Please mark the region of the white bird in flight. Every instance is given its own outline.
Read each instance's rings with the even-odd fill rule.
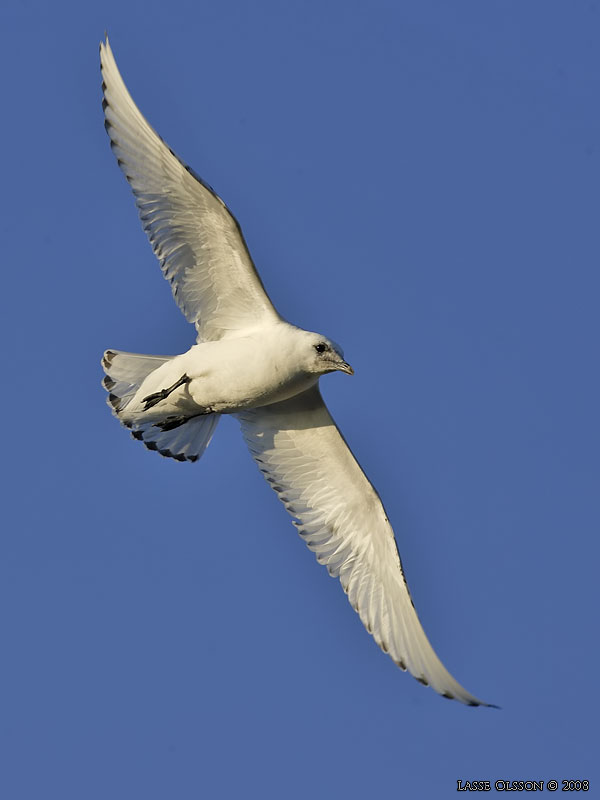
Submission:
[[[118,419],[148,448],[180,461],[196,461],[207,448],[221,413],[233,414],[240,422],[242,433],[255,461],[291,516],[302,538],[333,577],[338,577],[350,603],[381,649],[402,669],[443,696],[472,706],[488,705],[465,690],[444,667],[428,640],[414,608],[391,527],[380,498],[355,459],[324,404],[317,385],[321,375],[338,370],[353,375],[340,347],[324,336],[290,325],[278,314],[267,295],[246,246],[239,224],[219,197],[161,139],[138,110],[121,77],[107,38],[100,46],[105,124],[114,154],[133,191],[142,224],[182,313],[197,327],[197,343],[186,353],[174,357],[137,354],[108,349],[102,360],[109,403]]]

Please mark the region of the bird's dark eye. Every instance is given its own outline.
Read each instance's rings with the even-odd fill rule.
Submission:
[[[315,345],[314,346],[314,347],[317,352],[318,353],[322,353],[330,349],[329,348],[325,343],[319,343]]]

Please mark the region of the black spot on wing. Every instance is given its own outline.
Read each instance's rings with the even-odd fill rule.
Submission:
[[[167,416],[163,421],[156,423],[156,427],[160,428],[162,431],[166,432],[177,428],[181,426],[187,422],[191,418],[186,416],[181,415]]]

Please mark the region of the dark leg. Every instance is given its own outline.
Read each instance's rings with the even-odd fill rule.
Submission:
[[[169,415],[164,420],[154,423],[155,427],[159,428],[163,431],[167,431],[172,430],[186,423],[191,417],[180,415]]]
[[[171,386],[167,388],[151,394],[145,397],[142,402],[146,403],[144,410],[145,412],[166,398],[175,390],[181,386],[190,382],[190,378],[184,374],[180,379]]]
[[[208,408],[200,412],[189,416],[177,415],[169,415],[163,420],[154,423],[154,426],[164,431],[167,431],[175,429],[179,427],[195,417],[202,416],[212,413],[210,409]]]

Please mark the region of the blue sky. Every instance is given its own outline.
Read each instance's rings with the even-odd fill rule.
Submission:
[[[597,783],[598,669],[599,400],[600,4],[596,2],[304,2],[38,3],[3,6],[3,234],[5,351],[3,529],[0,539],[0,793],[11,800],[236,797],[451,797],[458,779],[589,779]],[[286,319],[340,341],[356,376],[327,375],[321,386],[332,413],[387,506],[421,620],[440,657],[465,687],[503,710],[470,709],[445,701],[394,667],[364,631],[339,587],[306,549],[244,448],[235,420],[223,419],[206,454],[196,466],[161,459],[131,440],[106,409],[99,360],[105,347],[152,353],[181,353],[194,341],[143,235],[128,187],[112,158],[101,118],[98,44],[105,28],[135,101],[168,143],[216,189],[237,215],[269,294]]]

